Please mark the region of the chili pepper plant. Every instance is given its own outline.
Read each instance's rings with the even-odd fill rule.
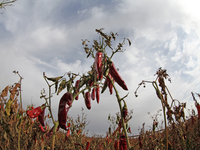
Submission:
[[[111,95],[115,92],[120,111],[121,118],[120,119],[120,129],[123,128],[123,130],[120,136],[123,140],[124,149],[131,149],[129,142],[126,127],[128,120],[124,121],[127,115],[128,109],[125,100],[128,94],[122,97],[120,97],[118,92],[115,86],[115,82],[123,89],[127,91],[128,88],[125,82],[118,72],[113,61],[112,60],[113,56],[119,52],[124,52],[123,46],[125,43],[125,41],[128,41],[130,47],[131,44],[130,39],[126,38],[114,48],[112,46],[112,41],[116,39],[117,33],[112,32],[108,35],[102,31],[104,29],[96,29],[96,31],[99,35],[99,41],[94,40],[90,49],[88,45],[90,43],[87,39],[82,42],[83,47],[88,58],[93,58],[94,62],[91,66],[91,70],[86,73],[81,75],[76,73],[68,72],[62,76],[56,77],[47,77],[43,72],[43,76],[49,88],[48,92],[48,96],[43,92],[41,92],[41,96],[45,101],[43,105],[27,111],[26,112],[29,117],[34,118],[39,117],[41,125],[44,125],[44,119],[43,121],[44,113],[44,109],[47,108],[48,110],[54,126],[52,129],[52,144],[51,149],[54,150],[55,138],[56,133],[60,128],[66,131],[69,131],[71,127],[66,125],[68,112],[71,107],[74,100],[78,100],[81,93],[85,100],[85,104],[87,109],[91,110],[91,97],[93,101],[96,98],[97,103],[100,103],[100,96],[106,89],[108,87]],[[58,116],[58,121],[54,120],[54,118],[51,107],[51,97],[53,96],[52,89],[53,85],[55,89],[54,94],[56,93],[58,95],[62,90],[66,89],[67,92],[62,96],[59,103]],[[109,49],[111,54],[112,55],[108,56]],[[64,76],[67,75],[67,78]]]

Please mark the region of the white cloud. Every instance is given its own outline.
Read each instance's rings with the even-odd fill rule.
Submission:
[[[129,108],[134,110],[133,119],[130,125],[134,127],[134,134],[139,126],[146,121],[151,125],[151,120],[146,112],[156,113],[161,105],[155,94],[155,91],[150,84],[144,89],[140,89],[138,98],[134,98],[134,92],[138,84],[143,80],[154,80],[156,70],[160,67],[166,68],[173,79],[171,84],[169,84],[169,88],[173,93],[174,97],[183,101],[188,101],[191,97],[190,92],[195,91],[199,89],[199,81],[198,76],[200,71],[199,34],[200,29],[199,12],[197,1],[193,0],[189,2],[181,0],[159,1],[154,0],[144,1],[129,0],[117,1],[107,5],[102,2],[93,2],[87,1],[87,4],[80,2],[79,6],[75,1],[54,1],[50,0],[38,1],[23,1],[16,1],[14,6],[8,7],[0,19],[0,25],[3,29],[5,34],[0,34],[0,45],[1,49],[0,54],[1,68],[1,76],[3,79],[1,86],[1,90],[8,84],[16,82],[17,78],[13,78],[12,70],[18,70],[24,78],[22,85],[24,89],[23,93],[24,105],[30,104],[32,97],[32,103],[39,106],[42,102],[39,98],[41,88],[48,88],[42,76],[42,72],[46,72],[46,76],[59,76],[68,71],[82,74],[89,70],[94,59],[87,59],[81,44],[81,39],[87,39],[92,42],[94,38],[98,40],[98,36],[95,32],[95,28],[105,28],[105,32],[110,33],[110,31],[119,32],[119,41],[125,37],[131,39],[132,43],[132,47],[126,47],[126,52],[117,54],[113,59],[120,70],[120,74],[126,82],[129,88],[129,95],[126,100]],[[108,90],[102,96],[101,104],[92,103],[92,111],[87,111],[91,124],[90,128],[104,134],[109,125],[103,125],[101,130],[93,127],[97,124],[94,117],[95,109],[100,121],[105,122],[110,111],[113,113],[118,111],[118,106],[114,95],[110,96]],[[84,99],[75,102],[69,114],[76,114],[80,107],[85,107]],[[61,95],[52,97],[57,100],[53,101],[55,115],[57,112],[57,106]],[[128,91],[123,91],[118,85],[120,96],[126,95]],[[102,109],[107,112],[102,114]],[[4,40],[6,35],[9,39]],[[114,105],[115,102],[116,106],[109,108]],[[192,101],[188,102],[192,105]]]

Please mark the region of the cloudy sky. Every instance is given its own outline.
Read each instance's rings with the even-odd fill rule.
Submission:
[[[18,0],[13,5],[0,10],[0,70],[1,82],[0,89],[2,89],[7,85],[11,85],[19,80],[18,76],[11,72],[16,69],[24,79],[22,81],[23,107],[32,104],[36,106],[43,104],[44,100],[39,98],[40,92],[44,87],[48,92],[48,88],[43,76],[44,71],[48,77],[60,76],[69,71],[82,74],[90,70],[90,66],[93,62],[92,58],[86,59],[86,55],[81,44],[81,39],[87,39],[91,41],[99,38],[94,29],[104,28],[104,32],[109,33],[112,31],[119,33],[118,40],[121,42],[124,38],[128,38],[132,41],[132,46],[125,45],[126,52],[116,54],[113,59],[116,67],[120,69],[119,72],[129,88],[128,92],[123,90],[118,86],[120,96],[122,97],[128,93],[126,100],[129,110],[133,110],[133,117],[129,124],[134,135],[138,133],[138,128],[145,122],[147,131],[152,124],[152,120],[147,113],[155,114],[161,108],[161,104],[151,84],[147,84],[146,88],[140,88],[138,92],[138,98],[133,95],[139,83],[143,80],[156,80],[154,75],[159,67],[166,69],[171,78],[172,83],[166,82],[174,98],[187,103],[187,109],[194,108],[194,102],[191,96],[191,92],[200,92],[200,52],[200,32],[199,1],[195,0],[161,0],[87,0],[83,1],[63,0]],[[109,126],[107,119],[109,114],[114,115],[119,110],[115,95],[110,95],[108,90],[101,96],[100,105],[93,101],[91,110],[86,109],[82,96],[78,101],[74,101],[73,106],[69,112],[69,116],[76,118],[81,111],[82,106],[90,123],[87,128],[91,134],[95,133],[104,136]],[[52,105],[55,119],[57,117],[58,105],[60,97],[65,93],[63,91],[59,96],[55,95],[52,100]]]

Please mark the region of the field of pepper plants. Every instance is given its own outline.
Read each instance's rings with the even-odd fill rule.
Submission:
[[[23,78],[17,70],[12,72],[19,76],[19,81],[2,89],[0,100],[0,150],[15,149],[21,150],[28,149],[40,149],[45,150],[49,149],[68,150],[114,150],[143,149],[156,150],[169,149],[173,150],[180,149],[186,149],[191,150],[200,148],[200,106],[196,99],[200,97],[199,93],[191,93],[193,100],[198,112],[198,116],[193,109],[189,117],[185,118],[186,103],[180,103],[178,100],[174,99],[165,83],[171,81],[166,69],[159,68],[156,72],[156,77],[154,81],[149,81],[143,80],[139,85],[135,92],[137,98],[137,91],[141,86],[145,87],[147,84],[151,84],[154,89],[160,103],[162,104],[162,107],[155,116],[152,116],[152,128],[147,131],[144,128],[145,122],[141,128],[138,136],[129,137],[126,133],[131,133],[131,128],[128,121],[132,118],[132,111],[129,110],[125,98],[129,95],[120,96],[115,86],[117,84],[124,90],[128,91],[127,85],[118,72],[111,58],[119,52],[124,52],[123,45],[127,43],[131,46],[129,38],[125,38],[114,48],[111,42],[116,40],[118,34],[112,32],[109,34],[104,33],[102,29],[95,29],[99,36],[99,40],[94,40],[91,42],[87,39],[82,41],[83,48],[87,57],[91,57],[95,60],[87,74],[80,74],[69,72],[58,77],[49,77],[43,72],[43,77],[49,88],[42,90],[40,98],[43,100],[43,104],[34,108],[33,106],[27,106],[25,110],[22,106],[22,91],[21,86]],[[98,135],[88,137],[85,128],[88,124],[87,118],[82,107],[82,114],[76,118],[72,118],[68,116],[68,112],[71,108],[74,101],[78,102],[80,95],[84,98],[87,109],[91,110],[91,100],[95,100],[98,104],[105,90],[109,90],[110,94],[116,97],[119,108],[119,112],[114,116],[108,116],[109,125],[106,137],[102,137]],[[62,90],[68,91],[61,97],[59,104],[57,114],[52,114],[52,109],[51,100],[52,96],[59,95]],[[158,122],[157,118],[161,111],[164,117],[164,122]],[[47,120],[53,122],[53,127],[49,127]],[[54,119],[54,115],[58,115],[58,120]],[[160,126],[164,123],[164,129]]]

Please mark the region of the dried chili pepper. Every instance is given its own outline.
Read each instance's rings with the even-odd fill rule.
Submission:
[[[66,142],[70,134],[70,129],[67,129],[67,132],[65,138],[65,140]]]
[[[44,107],[42,111],[38,117],[39,122],[43,125],[42,126],[46,125],[44,124],[44,120],[45,108],[47,107]],[[41,105],[44,106],[45,106],[45,104]]]
[[[100,97],[100,89],[99,85],[97,85],[96,90],[96,97],[97,103],[99,103]]]
[[[42,110],[40,106],[33,109],[25,111],[27,112],[25,113],[31,118],[35,118],[39,116],[42,112]]]
[[[118,150],[119,148],[119,141],[117,140],[115,140],[114,146],[115,150]]]
[[[50,131],[46,134],[46,138],[50,138],[53,134],[53,132],[54,126],[53,126]],[[56,131],[58,131],[60,127],[61,126],[58,126]]]
[[[77,80],[75,84],[76,95],[79,91],[79,86],[80,80]],[[78,100],[79,96],[78,95],[74,98],[77,100]]]
[[[85,102],[87,109],[91,109],[91,101],[90,92],[86,92],[85,95]]]
[[[86,146],[86,150],[88,150],[90,145],[90,142],[87,142]]]
[[[92,89],[91,98],[93,100],[95,100],[95,88]]]
[[[195,105],[197,109],[198,115],[198,119],[200,119],[200,106],[196,101]]]
[[[102,52],[97,52],[95,58],[95,69],[97,73],[99,79],[102,79],[103,75],[102,66]]]
[[[113,86],[111,81],[113,78],[109,72],[107,77],[106,75],[107,86],[109,87],[110,95],[113,93]],[[114,84],[114,79],[113,82]],[[110,77],[110,78],[109,79],[109,77]]]
[[[124,80],[122,79],[114,65],[113,61],[109,68],[109,72],[113,78],[124,90],[128,90],[127,86],[126,85]]]
[[[119,146],[120,150],[127,150],[127,146],[126,139],[124,134],[122,134],[121,136],[120,134],[120,139]]]
[[[60,100],[58,112],[58,117],[59,125],[62,129],[67,130],[66,125],[67,114],[70,107],[72,103],[72,100],[73,98],[71,93],[65,93],[61,98]]]
[[[124,105],[122,109],[124,119],[125,119],[128,113],[127,105],[126,104],[124,100]]]

